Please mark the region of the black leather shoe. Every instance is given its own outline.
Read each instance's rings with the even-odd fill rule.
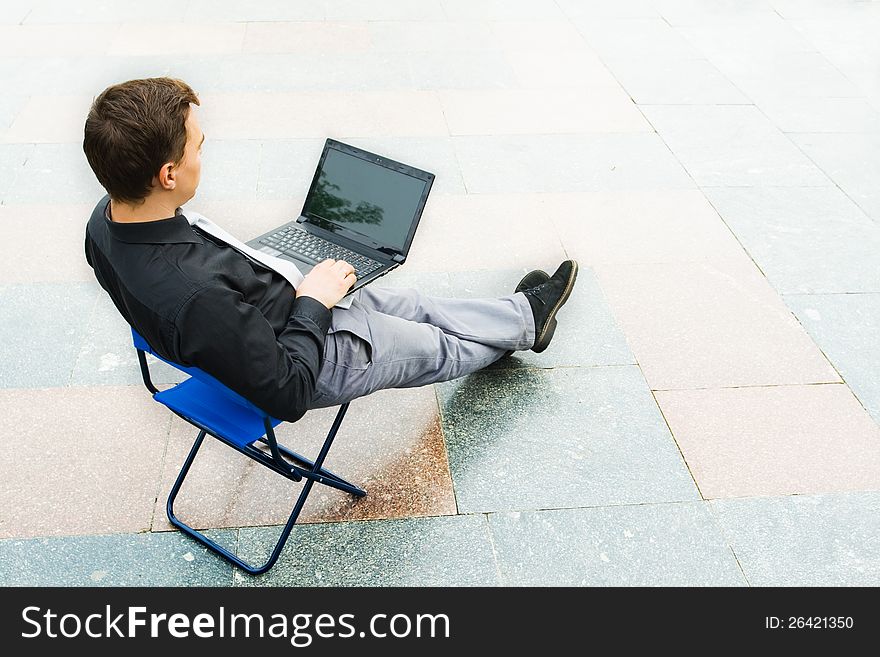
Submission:
[[[548,281],[550,278],[549,274],[542,270],[533,270],[524,276],[515,289],[515,293],[522,292],[526,289],[536,287]]]
[[[536,339],[531,351],[539,353],[545,350],[551,341],[557,325],[556,314],[569,298],[577,277],[578,269],[577,261],[572,260],[564,261],[548,281],[538,286],[523,290],[530,303],[535,320]]]

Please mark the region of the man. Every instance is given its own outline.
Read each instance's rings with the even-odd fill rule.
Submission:
[[[219,238],[216,226],[180,210],[195,194],[200,178],[200,151],[204,138],[196,112],[198,97],[185,82],[167,78],[134,80],[109,87],[95,99],[86,121],[83,146],[90,165],[108,194],[95,208],[86,228],[85,257],[121,314],[161,356],[177,363],[202,369],[276,418],[295,422],[309,409],[340,404],[383,388],[420,386],[466,375],[516,350],[544,351],[554,335],[557,312],[570,295],[577,273],[577,263],[566,260],[552,277],[539,270],[526,275],[512,295],[497,299],[468,300],[431,298],[414,291],[366,286],[339,304],[355,282],[354,267],[343,261],[325,260],[303,277],[293,278],[279,274],[290,262],[247,254],[247,247],[233,238]]]

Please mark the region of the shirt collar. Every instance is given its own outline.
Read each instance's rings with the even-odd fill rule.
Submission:
[[[141,222],[112,222],[109,217],[110,196],[105,196],[95,209],[104,223],[113,238],[126,243],[148,243],[159,244],[192,243],[200,244],[204,241],[193,231],[186,217],[179,209],[175,216],[155,221]]]

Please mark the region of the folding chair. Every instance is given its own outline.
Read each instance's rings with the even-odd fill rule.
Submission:
[[[251,574],[262,574],[276,563],[315,481],[350,493],[359,497],[366,495],[364,490],[346,481],[322,466],[347,411],[349,402],[341,406],[316,459],[312,461],[290,450],[276,441],[274,429],[281,421],[270,416],[202,370],[192,367],[185,367],[170,361],[155,353],[142,336],[132,329],[132,335],[144,383],[154,398],[200,431],[174,484],[166,504],[166,512],[172,524],[213,551]],[[262,566],[253,566],[177,518],[173,511],[173,503],[207,433],[239,452],[292,481],[306,480],[285,526],[268,560]],[[158,390],[152,383],[146,357],[148,353],[189,375],[190,378],[163,391]],[[256,447],[255,442],[268,446],[268,452]]]

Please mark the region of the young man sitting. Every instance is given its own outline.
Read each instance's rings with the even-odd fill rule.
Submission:
[[[108,195],[99,201],[86,225],[85,257],[121,314],[161,356],[183,365],[201,368],[275,418],[296,422],[308,409],[337,405],[381,389],[420,386],[464,376],[516,350],[544,351],[554,335],[557,312],[569,297],[577,275],[577,262],[565,260],[551,277],[539,269],[526,275],[509,297],[473,300],[433,298],[408,289],[390,289],[369,285],[346,297],[355,280],[354,268],[345,261],[326,260],[318,264],[295,286],[282,272],[292,264],[263,255],[255,260],[244,245],[199,215],[180,210],[195,195],[200,179],[200,149],[204,140],[195,109],[200,100],[185,82],[165,77],[131,81],[109,87],[96,98],[86,119],[83,148],[93,171]]]

